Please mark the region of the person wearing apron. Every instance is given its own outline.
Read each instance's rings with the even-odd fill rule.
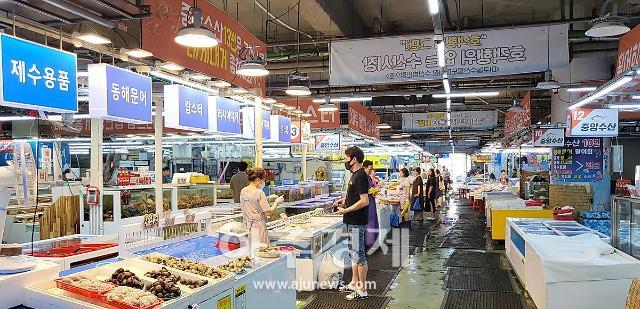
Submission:
[[[276,208],[282,202],[283,198],[275,195],[267,197],[263,190],[265,183],[265,171],[261,168],[256,168],[247,172],[249,180],[249,184],[240,191],[240,204],[243,216],[243,221],[245,226],[249,232],[249,241],[252,246],[262,244],[269,244],[269,238],[266,225],[268,219]],[[276,200],[270,207],[268,201]]]

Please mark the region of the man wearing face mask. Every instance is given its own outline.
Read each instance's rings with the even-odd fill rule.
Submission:
[[[243,188],[240,193],[240,204],[243,216],[243,221],[245,226],[249,232],[249,240],[252,245],[265,244],[269,244],[269,239],[266,224],[272,213],[283,200],[283,197],[273,196],[267,197],[263,190],[265,185],[266,175],[265,170],[261,168],[256,168],[247,172],[249,181],[249,185]],[[271,206],[268,205],[269,200],[275,200]]]
[[[335,202],[336,213],[343,215],[343,221],[347,226],[349,241],[349,250],[351,255],[352,265],[352,277],[351,282],[340,289],[350,293],[345,297],[349,300],[358,300],[368,297],[365,284],[368,269],[365,248],[365,236],[366,226],[368,222],[368,216],[369,196],[368,192],[369,186],[369,179],[367,174],[363,168],[364,154],[362,150],[356,146],[352,146],[345,151],[344,165],[346,169],[352,172],[350,180],[348,184],[346,197]]]

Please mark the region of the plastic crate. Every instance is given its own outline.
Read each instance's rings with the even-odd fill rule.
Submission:
[[[157,300],[155,303],[145,307],[141,307],[130,305],[126,303],[117,301],[111,301],[107,300],[106,294],[103,294],[100,299],[104,303],[117,308],[126,309],[149,309],[156,308],[160,307],[163,303],[163,300],[159,298]]]
[[[56,282],[56,286],[61,289],[74,293],[90,298],[101,299],[102,295],[107,292],[116,287],[114,284],[112,287],[101,291],[97,291],[85,289],[74,285],[63,282],[61,278],[53,280]]]

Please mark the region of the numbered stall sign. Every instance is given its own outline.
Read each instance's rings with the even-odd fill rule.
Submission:
[[[569,136],[608,137],[613,137],[618,136],[618,109],[575,109],[569,111],[567,114],[567,124]]]
[[[564,129],[560,128],[549,128],[547,129],[542,128],[538,129],[533,129],[533,146],[551,147],[556,146],[560,147],[564,146],[564,142],[565,134]]]

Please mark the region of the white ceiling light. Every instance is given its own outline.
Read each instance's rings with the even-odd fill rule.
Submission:
[[[98,45],[110,44],[111,40],[95,33],[83,33],[73,32],[72,34],[72,38],[73,38],[93,44]]]
[[[288,105],[283,108],[286,110],[291,111],[295,109],[297,109],[293,106]]]
[[[221,80],[214,80],[216,81],[211,81],[207,82],[208,85],[212,87],[225,88],[231,87],[231,84],[225,81]]]
[[[170,62],[167,62],[159,65],[160,68],[170,71],[181,71],[185,69],[184,67],[174,63]]]
[[[612,91],[618,88],[632,80],[634,78],[629,76],[625,76],[610,84],[590,95],[584,97],[569,107],[569,109],[574,109],[580,107],[596,100],[606,95]]]
[[[304,113],[304,112],[298,109],[296,109],[292,111],[293,114],[300,115]]]
[[[207,81],[211,79],[212,78],[208,76],[203,74],[197,73],[193,73],[195,74],[188,75],[189,79],[200,81]]]
[[[306,96],[311,95],[311,91],[310,90],[307,86],[297,85],[292,85],[286,88],[286,94],[293,96]]]
[[[607,107],[614,109],[640,109],[640,104],[612,104]]]
[[[518,113],[525,112],[525,109],[519,105],[516,99],[514,99],[513,102],[513,106],[508,109],[508,112],[514,112]]]
[[[591,37],[605,37],[618,36],[627,32],[631,29],[624,24],[625,20],[622,16],[606,16],[608,17],[598,18],[591,21],[592,27],[584,33],[585,35]]]
[[[451,99],[447,99],[446,102],[446,106],[447,110],[450,110],[451,108]]]
[[[378,124],[376,128],[382,130],[391,129],[391,126],[389,124],[385,123],[382,123]]]
[[[219,95],[219,90],[211,88],[199,83],[183,79],[176,76],[157,71],[153,70],[150,73],[150,75],[163,79],[176,83],[207,92],[213,95]]]
[[[189,47],[200,48],[208,48],[216,46],[219,43],[214,34],[211,30],[202,27],[201,23],[202,19],[202,14],[200,8],[194,7],[192,10],[193,24],[179,30],[174,39],[177,44]]]
[[[313,99],[314,104],[315,103],[324,103],[329,102],[333,103],[350,102],[356,102],[371,101],[373,97],[342,97],[340,98],[331,98],[317,99]]]
[[[243,76],[260,77],[269,75],[269,71],[266,68],[262,63],[250,62],[245,62],[247,63],[242,63],[236,73]]]
[[[553,78],[552,71],[548,68],[545,72],[545,80],[538,83],[536,87],[538,89],[547,90],[551,90],[560,88],[560,84]]]
[[[273,104],[277,102],[275,99],[270,98],[266,98],[262,101],[265,103],[269,104]]]
[[[429,12],[431,15],[435,15],[439,13],[439,0],[428,0],[428,6]]]
[[[232,91],[232,92],[236,94],[245,94],[249,92],[246,89],[242,88],[234,88],[230,90]]]
[[[2,116],[1,118],[0,116],[0,121],[18,121],[29,120],[33,120],[37,119],[35,117],[27,116]]]
[[[272,102],[272,107],[276,108],[280,108],[285,109],[285,108],[287,105],[283,103],[277,102],[273,103]]]
[[[640,95],[633,95],[631,98],[631,99],[636,100],[640,100]]]
[[[452,92],[451,91],[449,80],[445,78],[444,80],[443,78],[443,84],[445,92],[446,93],[448,94]]]
[[[325,112],[334,112],[339,110],[339,109],[335,104],[327,103],[326,104],[322,104],[318,109],[318,111]]]
[[[124,49],[123,47],[122,52],[125,54],[131,57],[136,58],[145,58],[153,56],[153,53],[150,52],[139,48],[133,49]]]
[[[308,118],[313,116],[312,114],[308,113],[303,113],[299,115],[300,117],[304,118]]]
[[[597,89],[597,87],[577,87],[575,88],[568,88],[567,91],[570,92],[589,92]]]
[[[438,64],[440,67],[444,67],[445,65],[445,53],[444,55],[445,50],[445,46],[443,41],[442,41],[437,44],[437,48]]]
[[[433,94],[432,96],[435,98],[448,98],[467,97],[471,97],[475,96],[479,97],[498,96],[500,92],[496,91],[489,91],[485,92],[470,92],[452,93],[446,94],[448,93]]]
[[[404,134],[394,134],[389,137],[393,139],[398,139],[407,138],[412,137],[410,136],[412,135],[408,134],[402,133]]]

